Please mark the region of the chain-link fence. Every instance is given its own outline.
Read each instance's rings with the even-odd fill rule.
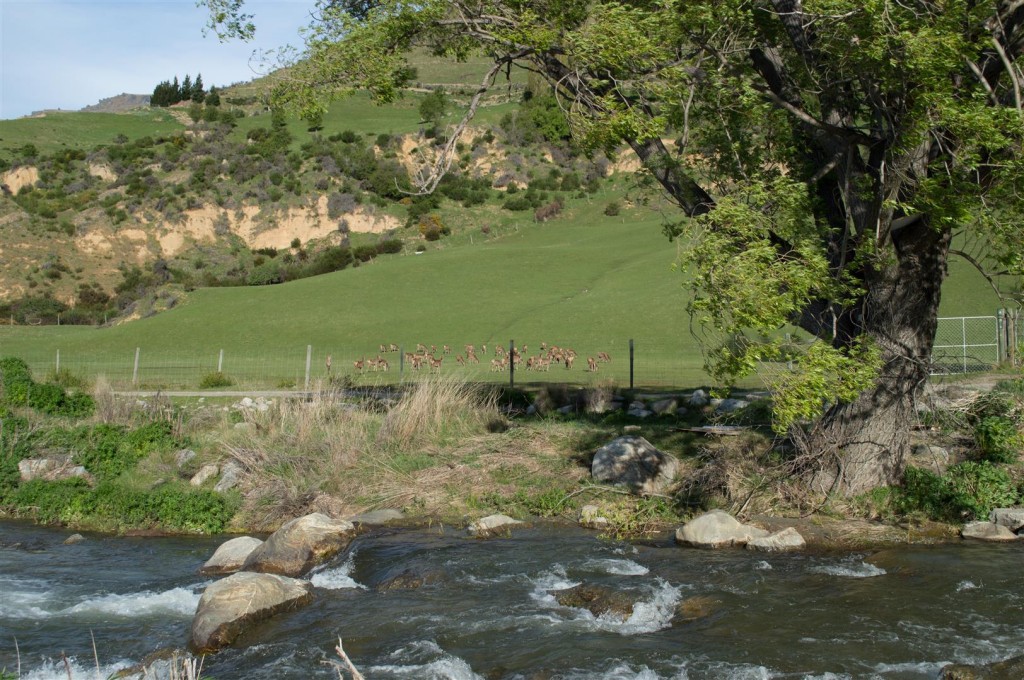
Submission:
[[[1002,315],[988,316],[954,317],[939,318],[933,349],[931,374],[936,375],[959,374],[989,370],[1004,360],[1005,356],[1002,328]]]

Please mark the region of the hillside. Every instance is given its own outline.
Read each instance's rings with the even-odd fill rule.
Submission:
[[[670,272],[678,250],[659,232],[666,205],[633,182],[634,158],[584,157],[573,150],[550,102],[539,96],[526,105],[505,97],[490,101],[458,144],[458,165],[433,197],[410,195],[410,179],[435,152],[456,114],[461,84],[474,70],[449,77],[447,114],[426,124],[419,106],[445,76],[425,62],[420,86],[391,107],[379,108],[360,95],[335,103],[318,126],[261,111],[255,83],[225,90],[220,107],[145,109],[126,114],[70,113],[0,123],[1,228],[0,319],[17,325],[131,323],[111,330],[12,328],[0,335],[2,349],[48,363],[59,348],[67,366],[74,356],[125,365],[125,355],[142,345],[154,353],[195,352],[207,357],[224,348],[248,359],[294,356],[312,343],[322,361],[330,353],[347,361],[374,353],[380,343],[491,344],[520,336],[524,342],[572,343],[585,352],[609,351],[621,357],[629,337],[652,349],[646,371],[673,364],[687,382],[700,382],[700,354],[687,322],[681,275]],[[942,310],[943,315],[990,315],[999,304],[986,282],[963,261],[953,261]]]

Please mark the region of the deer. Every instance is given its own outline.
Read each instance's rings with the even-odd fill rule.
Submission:
[[[566,369],[571,369],[575,359],[575,355],[569,354],[564,355],[564,365]]]
[[[360,358],[362,359],[353,361],[353,366],[355,371],[362,373],[364,369],[365,363],[365,358]]]
[[[397,345],[393,343],[389,344],[389,352],[398,352],[400,351],[398,345]]]
[[[442,365],[443,357],[435,357],[431,355],[428,355],[428,358],[431,370],[436,370],[439,374]]]
[[[388,361],[384,358],[378,356],[377,361],[377,366],[379,370],[387,372],[389,369],[389,365]]]
[[[477,356],[474,351],[468,351],[467,354],[466,360],[471,363],[479,363],[479,360]]]
[[[588,357],[587,362],[588,366],[587,370],[591,372],[596,372],[598,369],[597,364],[594,357]]]
[[[499,372],[504,370],[507,366],[507,359],[503,357],[502,359],[496,358],[491,360],[491,372]]]
[[[457,354],[459,355],[456,355],[456,361],[460,366],[464,366],[467,364],[466,363],[461,354]]]
[[[332,363],[332,357],[329,353],[326,358],[326,373],[329,377],[331,373]]]
[[[467,344],[464,348],[466,354],[469,355],[474,353],[475,351],[475,346],[472,344]]]
[[[597,361],[607,362],[611,361],[610,355],[605,352],[598,352],[597,357]]]
[[[450,346],[444,343],[443,348],[443,354],[446,355],[450,355],[452,350]]]

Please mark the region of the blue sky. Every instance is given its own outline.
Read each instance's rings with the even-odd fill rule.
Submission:
[[[221,86],[257,77],[250,60],[254,50],[274,49],[287,44],[300,46],[299,28],[306,25],[315,0],[246,0],[246,10],[255,15],[256,33],[255,41],[221,43],[214,35],[202,36],[208,10],[196,7],[195,0],[0,0],[0,119],[17,118],[42,109],[74,110],[120,93],[149,94],[160,81],[201,73],[205,87]]]

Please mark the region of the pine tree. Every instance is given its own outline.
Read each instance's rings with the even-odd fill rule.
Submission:
[[[201,74],[198,74],[191,88],[189,96],[192,101],[198,103],[202,103],[205,96],[205,92],[203,86]]]
[[[187,73],[182,82],[178,92],[178,96],[176,101],[182,101],[187,99],[191,99],[193,86],[190,75]]]

